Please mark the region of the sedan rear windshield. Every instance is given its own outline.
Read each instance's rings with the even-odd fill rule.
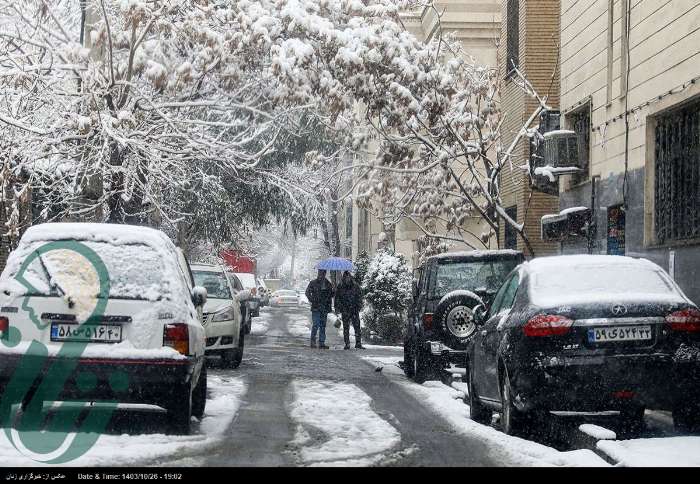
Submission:
[[[663,273],[653,268],[640,265],[631,265],[616,264],[612,265],[594,264],[569,265],[563,265],[555,270],[534,273],[531,277],[530,288],[533,301],[543,304],[564,300],[596,300],[622,297],[629,299],[637,297],[643,299],[649,296],[678,296],[674,286]]]
[[[438,299],[450,292],[457,290],[467,290],[477,292],[495,293],[505,278],[518,264],[518,260],[512,259],[503,259],[499,260],[454,262],[438,264],[434,279],[431,283],[431,288],[429,294],[429,299]]]
[[[297,297],[297,293],[294,291],[289,290],[285,290],[283,291],[279,291],[275,293],[275,296],[290,297]]]
[[[115,299],[158,300],[171,294],[172,277],[167,274],[162,256],[150,246],[143,244],[128,244],[118,245],[102,242],[80,241],[81,244],[93,250],[99,257],[106,269],[110,284],[109,297]],[[90,297],[96,297],[100,291],[100,275],[97,268],[87,259],[73,250],[63,249],[55,249],[44,253],[32,261],[22,276],[34,288],[28,292],[33,295],[56,296],[66,295],[70,297],[80,298],[86,294]],[[28,254],[42,246],[47,242],[41,242],[29,247]]]
[[[202,286],[207,290],[207,294],[209,298],[220,299],[231,299],[231,295],[228,282],[223,272],[205,271],[195,271],[193,273],[195,285]]]

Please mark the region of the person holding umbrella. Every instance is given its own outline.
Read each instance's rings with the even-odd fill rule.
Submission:
[[[335,299],[335,311],[342,313],[343,331],[345,345],[344,350],[350,349],[349,330],[350,323],[353,327],[355,336],[355,348],[360,349],[364,349],[361,343],[361,332],[359,314],[362,307],[362,290],[349,271],[345,271],[338,286]]]
[[[312,316],[311,347],[316,349],[316,335],[319,335],[319,349],[328,349],[329,347],[325,345],[326,336],[325,332],[327,317],[328,313],[332,311],[332,306],[334,294],[334,289],[332,284],[326,277],[326,270],[319,267],[317,278],[311,281],[308,285],[305,294],[310,303]]]

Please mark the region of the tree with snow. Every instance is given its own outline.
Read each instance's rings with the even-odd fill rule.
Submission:
[[[405,257],[388,249],[380,249],[375,254],[368,266],[362,282],[362,287],[367,304],[361,315],[363,322],[368,329],[388,341],[399,341],[403,329],[405,312],[411,300],[412,290],[412,275],[408,268]]]
[[[365,250],[359,253],[354,262],[354,266],[355,272],[354,276],[356,281],[361,285],[363,284],[364,278],[368,270],[371,259],[369,255]]]

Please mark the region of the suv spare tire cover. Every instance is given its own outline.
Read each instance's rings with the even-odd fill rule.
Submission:
[[[465,343],[473,336],[476,331],[476,325],[473,318],[473,308],[479,304],[483,304],[482,299],[476,294],[470,291],[464,290],[457,290],[448,293],[441,299],[437,306],[434,317],[436,322],[446,335],[455,339],[460,343]]]

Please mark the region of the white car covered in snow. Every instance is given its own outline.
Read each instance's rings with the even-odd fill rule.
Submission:
[[[81,223],[48,223],[29,228],[22,237],[16,250],[11,253],[0,279],[0,391],[3,395],[3,411],[13,402],[36,409],[37,401],[110,401],[159,405],[167,410],[170,423],[176,432],[189,432],[191,416],[202,417],[206,401],[205,332],[201,322],[201,307],[206,303],[206,290],[195,286],[186,258],[162,232],[149,228],[124,225]]]
[[[240,365],[243,355],[245,334],[242,323],[240,303],[222,267],[211,264],[193,264],[191,267],[196,285],[204,287],[207,291],[207,301],[203,309],[203,322],[206,333],[206,355],[219,355],[226,366],[236,368]]]

